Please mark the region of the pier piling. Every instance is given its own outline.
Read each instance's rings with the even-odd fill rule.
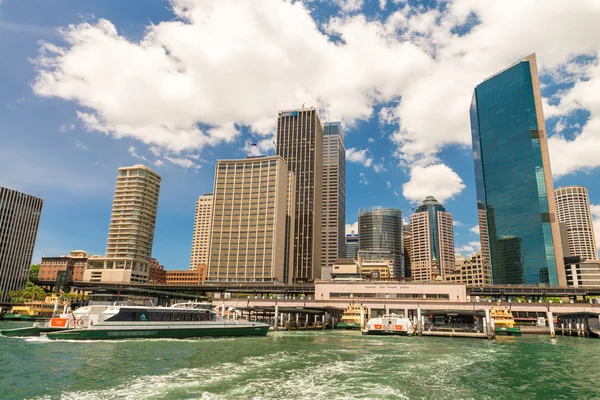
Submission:
[[[274,322],[274,330],[277,331],[278,327],[279,308],[279,307],[276,303],[275,307]]]
[[[555,338],[556,334],[555,333],[555,329],[553,315],[552,311],[547,311],[548,327],[549,325],[551,338]]]

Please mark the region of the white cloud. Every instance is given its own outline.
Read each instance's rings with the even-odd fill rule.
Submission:
[[[460,222],[461,221],[456,220],[453,220],[453,226],[460,227],[464,225]]]
[[[192,168],[197,169],[201,168],[201,166],[186,158],[169,156],[164,156],[164,159],[170,162],[183,168]]]
[[[480,242],[472,241],[467,244],[463,245],[455,248],[455,252],[467,257],[471,255],[473,253],[479,251],[481,247]]]
[[[398,196],[396,197],[400,196],[398,192],[394,190],[393,192],[395,196]]]
[[[363,149],[361,150],[353,148],[347,148],[346,151],[346,162],[360,163],[366,167],[370,167],[373,161],[373,160],[368,154],[368,149]]]
[[[140,160],[148,161],[148,159],[144,156],[139,154],[134,146],[130,146],[128,150],[129,154],[135,158],[142,159]]]
[[[75,140],[75,146],[79,149],[84,151],[88,149],[88,147],[80,141],[79,140]]]
[[[414,203],[418,203],[425,199],[428,195],[432,195],[441,203],[458,195],[465,187],[461,178],[450,168],[444,164],[436,164],[425,167],[417,166],[413,167],[410,172],[410,180],[403,185],[403,194],[405,198]]]
[[[383,172],[381,171],[386,171],[388,170],[384,167],[383,163],[379,163],[381,164],[374,164],[373,167],[375,172],[378,173]]]
[[[386,186],[389,190],[392,186],[392,185],[390,181],[386,181]]]
[[[368,143],[374,143],[375,141],[375,139],[371,137],[368,138]]]
[[[360,178],[359,183],[366,185],[368,184],[368,181],[366,176],[362,171],[359,175]]]
[[[477,225],[472,227],[468,230],[472,233],[478,235],[480,234],[480,229],[479,225]]]
[[[358,234],[358,222],[354,222],[354,223],[345,225],[345,233],[348,234],[354,233]]]
[[[81,105],[78,116],[85,128],[118,138],[129,137],[177,155],[237,139],[242,125],[263,136],[273,132],[277,110],[311,104],[334,119],[349,123],[372,116],[374,106],[383,106],[379,113],[379,123],[397,125],[392,138],[396,155],[404,165],[427,166],[438,162],[438,152],[447,145],[469,146],[470,142],[469,106],[474,86],[485,78],[536,50],[541,73],[575,82],[573,88],[560,95],[558,105],[547,109],[547,118],[581,108],[590,111],[590,119],[573,140],[557,137],[550,140],[554,168],[558,175],[599,166],[593,155],[600,151],[600,102],[597,95],[600,78],[597,62],[581,68],[573,56],[600,53],[600,11],[595,0],[579,0],[566,7],[563,0],[536,2],[517,0],[491,1],[455,0],[439,10],[404,5],[381,22],[360,14],[334,16],[318,27],[303,2],[264,0],[171,0],[176,18],[148,26],[143,39],[129,42],[109,20],[68,26],[63,32],[67,45],[61,47],[45,42],[37,62],[38,74],[33,89],[39,96],[55,96]],[[363,0],[336,0],[346,13],[361,9]],[[476,19],[479,25],[459,36],[455,29]],[[334,35],[341,40],[330,41],[328,35]]]
[[[255,140],[246,140],[243,150],[248,156],[254,156],[267,155],[275,150],[275,145],[271,136],[267,139],[259,140],[253,141]]]
[[[591,205],[591,209],[593,220],[594,233],[596,240],[596,245],[599,250],[600,248],[600,205]]]

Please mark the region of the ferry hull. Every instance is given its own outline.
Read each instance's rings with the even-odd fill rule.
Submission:
[[[384,335],[403,336],[412,336],[412,334],[406,331],[383,330],[382,330],[371,330],[367,331],[363,331],[362,334],[365,335]]]
[[[264,326],[224,327],[194,328],[144,329],[145,328],[121,330],[113,329],[75,329],[62,332],[53,332],[46,335],[49,339],[56,340],[108,340],[123,339],[146,338],[176,338],[183,339],[187,338],[206,337],[245,336],[266,336],[270,327],[266,325]]]
[[[502,327],[500,328],[496,327],[495,330],[495,334],[497,335],[512,336],[520,336],[522,335],[521,330],[520,328],[516,328]]]
[[[0,331],[1,335],[7,337],[32,337],[41,336],[42,333],[59,332],[64,331],[70,329],[68,328],[42,327],[27,327],[25,328],[8,329]]]
[[[360,323],[349,323],[341,322],[337,324],[336,324],[335,328],[338,329],[361,330],[359,329],[361,328]]]

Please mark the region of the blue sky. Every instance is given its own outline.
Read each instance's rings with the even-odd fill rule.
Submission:
[[[556,186],[587,185],[592,205],[600,204],[597,167],[600,163],[600,69],[597,56],[600,49],[600,12],[591,0],[565,6],[563,1],[547,1],[535,10],[539,18],[531,20],[532,5],[520,1],[488,2],[464,0],[427,2],[354,0],[289,2],[265,0],[84,1],[0,0],[0,185],[41,196],[45,202],[34,257],[64,254],[77,247],[99,255],[104,252],[117,167],[144,162],[163,176],[153,254],[168,269],[188,269],[195,202],[199,194],[212,191],[214,164],[218,158],[239,158],[251,153],[273,154],[272,137],[278,109],[299,107],[303,103],[318,107],[324,120],[343,120],[347,150],[347,224],[354,223],[359,207],[378,205],[396,207],[409,214],[411,206],[430,193],[442,201],[455,220],[456,248],[466,254],[478,248],[478,234],[471,230],[477,222],[468,112],[473,87],[484,78],[529,54],[537,52],[546,104],[545,110]],[[600,218],[600,205],[594,211]]]

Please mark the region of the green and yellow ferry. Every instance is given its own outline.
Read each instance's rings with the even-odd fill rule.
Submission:
[[[143,338],[192,338],[206,336],[263,336],[267,335],[269,328],[268,324],[244,320],[224,319],[211,309],[211,303],[200,303],[190,302],[176,304],[170,307],[122,306],[91,305],[79,308],[73,312],[69,322],[70,329],[64,331],[47,333],[48,339],[59,340],[63,339],[74,340],[101,340]]]
[[[498,307],[490,307],[490,317],[493,321],[495,335],[521,336],[521,330],[519,327],[515,327],[515,323],[514,318],[511,311],[507,307],[503,307],[498,304]]]
[[[350,303],[349,305],[343,313],[341,319],[341,321],[336,324],[336,329],[354,329],[359,330],[363,328],[361,325],[361,309],[363,314],[363,319],[366,320],[367,316],[367,310],[362,304],[354,303]]]

